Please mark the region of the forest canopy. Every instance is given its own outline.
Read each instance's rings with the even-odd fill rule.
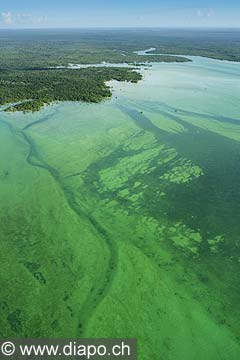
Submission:
[[[105,82],[112,79],[123,81],[138,82],[142,76],[136,71],[136,67],[142,64],[154,62],[185,62],[190,61],[185,55],[197,55],[240,62],[240,32],[236,30],[192,30],[162,29],[102,30],[86,29],[52,30],[48,29],[42,30],[2,30],[0,32],[0,105],[22,103],[17,105],[8,107],[6,111],[37,111],[45,104],[49,104],[55,101],[76,101],[97,102],[112,95]],[[74,70],[68,68],[68,64],[98,64],[104,62],[108,63],[107,67],[98,68],[94,67]],[[144,50],[149,48],[156,49],[146,54],[138,55],[136,50]],[[119,64],[118,68],[109,66],[110,63]],[[124,63],[128,63],[130,67],[120,67]]]
[[[26,70],[2,71],[0,81],[0,98],[1,104],[9,104],[22,103],[8,107],[5,111],[37,111],[46,104],[49,104],[56,101],[73,101],[98,102],[111,96],[110,88],[106,85],[106,81],[112,80],[125,81],[135,83],[142,79],[142,75],[130,68],[89,68],[76,70],[68,69],[36,70]]]

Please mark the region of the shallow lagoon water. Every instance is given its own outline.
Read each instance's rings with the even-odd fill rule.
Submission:
[[[58,103],[31,115],[0,113],[1,141],[0,185],[2,230],[1,235],[3,272],[1,281],[5,284],[1,296],[1,310],[2,336],[32,336],[47,337],[70,336],[107,337],[138,337],[140,359],[232,359],[238,359],[240,354],[239,275],[240,153],[240,102],[239,64],[194,57],[192,63],[171,64],[167,63],[154,64],[148,69],[141,68],[144,78],[139,84],[109,82],[113,89],[113,98],[99,104]]]

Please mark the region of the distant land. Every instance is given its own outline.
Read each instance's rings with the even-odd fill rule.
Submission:
[[[141,75],[137,73],[134,67],[145,63],[158,62],[189,62],[188,55],[202,56],[221,60],[240,61],[240,29],[234,29],[138,29],[90,29],[50,29],[0,30],[0,44],[1,48],[0,61],[1,78],[0,83],[0,101],[1,105],[25,102],[16,106],[8,107],[6,111],[37,111],[45,105],[57,101],[78,101],[97,102],[112,95],[105,82],[112,79],[131,81],[135,82],[141,80]],[[66,67],[70,64],[99,64],[104,62],[111,64],[129,64],[133,68],[100,68],[78,69],[76,73]],[[147,49],[154,48],[156,49],[147,55],[137,55],[134,51]]]

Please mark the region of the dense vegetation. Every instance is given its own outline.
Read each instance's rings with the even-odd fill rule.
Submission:
[[[111,91],[105,82],[112,79],[120,81],[138,82],[142,78],[140,74],[130,68],[107,68],[89,68],[77,70],[65,69],[39,70],[26,70],[4,71],[1,73],[0,86],[0,98],[2,103],[14,104],[23,101],[21,104],[14,105],[6,109],[8,111],[37,111],[45,104],[51,103],[55,101],[74,101],[97,102],[111,96]]]
[[[133,52],[113,49],[103,41],[98,42],[98,38],[95,31],[95,42],[89,41],[88,37],[80,32],[74,34],[66,32],[62,39],[61,31],[54,32],[38,31],[21,31],[17,33],[13,31],[0,31],[0,38],[1,51],[0,58],[0,104],[16,104],[7,108],[6,111],[37,111],[45,104],[49,104],[55,101],[74,101],[97,102],[111,96],[110,88],[104,84],[107,80],[113,80],[137,82],[141,79],[141,75],[129,68],[113,68],[109,67],[72,70],[66,68],[58,69],[59,66],[67,67],[70,63],[93,64],[104,62],[115,63],[127,63],[136,66],[146,62],[157,61],[176,62],[185,62],[190,60],[182,57],[165,55],[161,56],[140,56]]]
[[[148,62],[183,62],[190,61],[186,58],[175,55],[198,55],[236,61],[240,61],[240,43],[238,30],[225,30],[199,31],[147,29],[133,30],[73,30],[23,30],[19,31],[5,30],[0,30],[0,105],[25,101],[6,110],[37,111],[44,105],[56,101],[78,101],[97,102],[111,95],[109,88],[105,85],[105,81],[112,79],[135,82],[141,79],[140,75],[130,69],[110,67],[72,70],[68,69],[49,69],[59,66],[68,66],[68,64],[93,64],[105,62],[122,64],[127,63],[136,66]],[[133,51],[146,49],[151,47],[157,48],[152,55],[138,55]],[[167,55],[155,55],[161,53]],[[176,54],[171,56],[167,54]]]
[[[142,42],[141,32],[136,38],[134,43],[131,33],[119,32],[112,31],[76,30],[43,30],[19,31],[17,32],[0,30],[0,44],[1,48],[0,59],[0,69],[5,69],[42,68],[54,66],[66,66],[70,63],[85,64],[95,64],[100,62],[138,64],[151,61],[156,62],[170,62],[174,61],[183,62],[190,60],[177,56],[171,57],[167,55],[153,56],[139,56],[133,51],[148,48],[148,43],[151,43],[153,39],[149,39]]]
[[[238,29],[232,30],[225,29],[199,30],[169,29],[148,29],[102,30],[86,29],[52,30],[0,30],[0,44],[1,48],[0,59],[0,68],[6,68],[44,66],[66,65],[69,63],[97,63],[103,61],[118,63],[127,62],[132,63],[135,61],[140,62],[145,61],[173,61],[168,56],[155,58],[138,57],[132,51],[143,50],[152,47],[156,48],[159,53],[167,54],[190,55],[198,55],[220,59],[240,61],[240,32]],[[173,60],[183,61],[185,60],[179,57]]]

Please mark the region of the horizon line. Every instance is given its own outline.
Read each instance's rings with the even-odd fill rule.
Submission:
[[[192,29],[221,29],[228,30],[226,29],[232,30],[239,29],[240,31],[240,26],[231,26],[233,27],[227,26],[50,26],[48,27],[0,27],[0,30],[54,30],[62,30],[60,29],[64,30],[71,29],[69,30],[94,29],[187,29],[185,30]]]

